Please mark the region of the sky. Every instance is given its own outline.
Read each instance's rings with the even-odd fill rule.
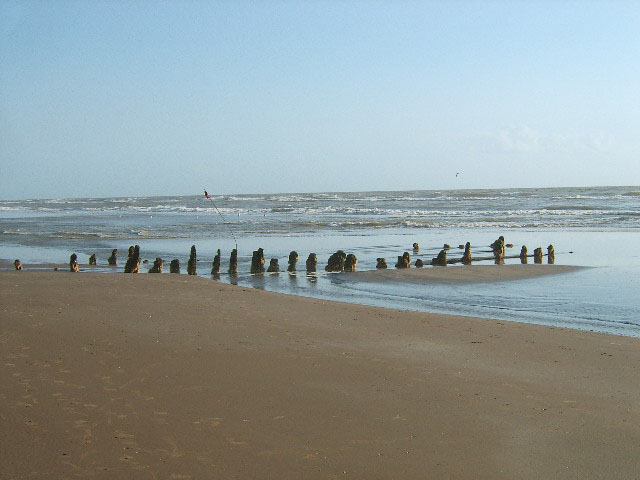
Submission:
[[[0,199],[178,195],[200,194],[205,187],[212,194],[619,185],[640,185],[640,2],[608,1],[303,1],[57,1],[1,0],[0,5]]]

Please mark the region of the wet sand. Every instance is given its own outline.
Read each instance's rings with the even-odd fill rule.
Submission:
[[[621,479],[636,478],[640,461],[640,339],[541,326],[351,305],[265,292],[183,275],[137,275],[23,271],[0,273],[0,419],[2,428],[0,478],[240,478],[317,479],[332,478],[391,479],[453,478],[457,479],[584,478]]]
[[[434,267],[399,269],[392,268],[349,273],[344,274],[357,281],[380,282],[396,281],[406,283],[435,283],[454,284],[509,281],[528,279],[548,275],[553,275],[569,273],[586,267],[581,267],[562,265],[534,264],[514,264],[510,265],[481,265]]]

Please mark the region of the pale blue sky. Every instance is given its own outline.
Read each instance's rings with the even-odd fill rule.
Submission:
[[[0,199],[30,198],[199,194],[204,186],[212,193],[488,188],[640,184],[640,2],[528,2],[524,1],[358,2],[281,2],[1,1],[0,11]]]

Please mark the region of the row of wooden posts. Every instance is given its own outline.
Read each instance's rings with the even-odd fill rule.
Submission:
[[[346,254],[343,250],[339,250],[329,257],[325,272],[354,272],[359,259],[353,254]],[[431,260],[430,264],[436,266],[444,266],[448,264],[461,263],[465,265],[472,265],[471,245],[468,241],[465,245],[459,245],[458,249],[465,249],[461,258],[447,258],[447,251],[452,248],[446,243],[437,256]],[[500,236],[497,240],[490,245],[492,256],[476,258],[476,261],[493,259],[496,264],[504,264],[506,248],[512,248],[513,244],[505,244],[504,237]],[[140,247],[136,245],[129,247],[127,260],[124,269],[124,273],[140,273]],[[253,252],[250,273],[256,274],[265,273],[265,263],[264,250],[260,248]],[[526,246],[522,246],[519,256],[506,256],[506,258],[520,258],[521,264],[527,264],[530,257],[534,257],[534,263],[539,264],[543,263],[543,251],[541,247],[536,248],[533,255],[529,255]],[[197,259],[195,244],[191,249],[186,271],[190,275],[197,275],[196,263]],[[306,261],[306,273],[315,273],[317,268],[317,257],[316,253],[310,253]],[[398,259],[395,267],[399,269],[411,267],[411,258],[409,252],[404,252]],[[237,250],[233,249],[231,253],[227,273],[232,274],[238,274],[237,259]],[[218,248],[212,264],[211,275],[220,275],[221,259],[221,252]],[[293,251],[289,254],[287,272],[296,272],[296,266],[298,259],[298,253]],[[163,273],[164,262],[161,258],[157,257],[147,273]],[[276,273],[280,271],[278,259],[272,258],[266,270],[269,273]],[[69,268],[71,272],[79,272],[77,256],[74,252],[70,257]],[[553,245],[548,245],[547,250],[547,262],[552,265],[555,261],[555,254]],[[180,263],[177,258],[170,262],[169,273],[180,273]],[[108,264],[113,266],[117,265],[118,249],[113,249],[111,255],[108,259]],[[387,264],[385,258],[377,258],[376,269],[387,269]],[[417,259],[413,265],[418,268],[423,267],[425,262],[421,259]],[[96,255],[92,254],[89,259],[89,265],[97,265]],[[21,260],[15,260],[14,265],[17,270],[22,270]],[[413,252],[417,253],[420,247],[418,243],[413,243]]]

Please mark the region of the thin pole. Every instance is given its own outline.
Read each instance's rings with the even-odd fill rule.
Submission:
[[[208,191],[204,190],[205,197],[209,200],[210,200],[214,207],[217,212],[221,218],[224,224],[226,225],[230,232],[235,242],[236,251],[237,253],[237,240],[232,229],[231,229],[230,225],[225,219],[216,205],[211,197],[207,192]]]

